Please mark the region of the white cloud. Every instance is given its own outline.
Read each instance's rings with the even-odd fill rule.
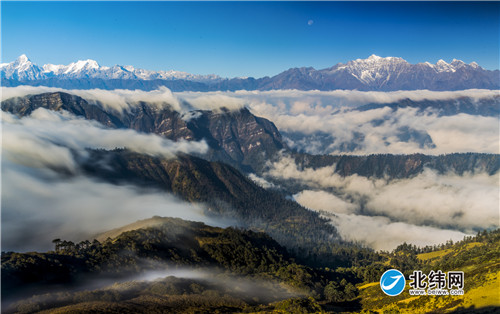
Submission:
[[[292,158],[283,157],[280,161],[270,164],[266,177],[297,181],[309,188],[295,195],[296,201],[305,207],[327,214],[334,215],[332,219],[344,239],[360,241],[374,248],[393,248],[404,241],[420,245],[441,243],[449,239],[461,239],[466,234],[472,234],[481,229],[496,228],[500,226],[498,209],[500,204],[498,191],[499,185],[499,174],[491,175],[481,173],[458,175],[453,173],[441,174],[429,169],[414,177],[406,179],[384,179],[368,178],[356,175],[343,177],[335,173],[335,165],[315,169],[298,167]]]
[[[298,134],[299,138],[288,139],[293,148],[316,154],[322,153],[333,154],[347,153],[353,154],[391,153],[396,154],[424,153],[434,155],[458,152],[479,152],[496,153],[500,152],[498,117],[486,117],[463,114],[442,117],[431,111],[423,113],[413,108],[402,108],[394,112],[388,108],[383,108],[366,111],[351,111],[353,107],[373,103],[391,103],[408,98],[414,101],[431,100],[446,100],[468,97],[477,102],[482,99],[498,97],[498,91],[481,90],[448,91],[442,92],[425,90],[386,92],[369,92],[342,90],[330,91],[300,91],[296,90],[216,92],[185,92],[173,93],[165,87],[154,91],[106,90],[65,90],[54,88],[22,86],[11,88],[2,88],[2,99],[51,91],[63,91],[80,96],[101,106],[105,109],[118,111],[129,110],[143,100],[159,107],[169,106],[183,114],[196,109],[216,111],[223,107],[233,111],[247,106],[254,114],[272,120],[281,132]],[[398,134],[404,135],[406,128],[423,136],[428,135],[435,146],[421,138],[402,139]],[[322,137],[321,144],[313,138],[318,134],[328,135]]]
[[[125,111],[129,111],[140,102],[146,102],[159,108],[169,106],[178,112],[182,111],[181,105],[179,99],[173,95],[169,88],[163,87],[153,91],[131,90],[103,90],[99,89],[81,90],[77,89],[73,90],[66,90],[61,88],[25,86],[18,86],[16,87],[2,87],[2,101],[14,97],[21,97],[25,96],[51,92],[63,92],[79,96],[91,103],[96,103],[105,110],[113,110],[119,113]]]
[[[214,224],[213,220],[203,216],[203,207],[182,202],[164,192],[151,191],[131,186],[118,186],[97,181],[80,175],[75,158],[86,158],[86,148],[113,149],[117,147],[124,147],[137,152],[174,159],[176,153],[204,153],[207,148],[206,142],[174,142],[152,134],[142,134],[132,130],[106,129],[97,122],[78,118],[66,112],[55,112],[39,108],[28,117],[18,118],[8,113],[2,112],[2,250],[46,250],[52,246],[51,240],[55,238],[64,238],[70,240],[82,240],[96,233],[155,215],[180,217]],[[75,174],[70,179],[55,169]]]
[[[201,93],[199,95],[185,99],[195,109],[217,111],[221,109],[221,108],[225,108],[229,110],[238,110],[244,108],[245,104],[245,100],[243,99],[228,96],[222,93],[212,93],[208,94]]]
[[[404,242],[422,247],[429,245],[437,245],[450,240],[456,241],[463,240],[464,236],[470,235],[456,230],[444,229],[426,226],[421,226],[400,222],[393,222],[386,217],[380,216],[368,216],[349,214],[338,214],[336,215],[327,215],[326,217],[331,219],[333,224],[337,229],[343,239],[360,243],[377,250],[391,251]]]
[[[431,100],[445,100],[469,97],[476,102],[485,98],[498,97],[498,91],[486,90],[473,90],[442,92],[422,90],[415,91],[373,92],[350,91],[344,90],[324,91],[277,90],[279,91],[257,91],[211,92],[206,93],[192,92],[176,93],[177,97],[190,101],[194,98],[198,101],[218,96],[220,105],[237,103],[246,105],[254,114],[268,119],[275,123],[280,131],[288,133],[298,133],[304,135],[303,140],[291,139],[290,143],[294,148],[301,149],[314,154],[325,153],[339,154],[343,153],[358,154],[387,153],[399,154],[420,153],[435,155],[458,152],[483,152],[496,153],[500,152],[499,137],[499,121],[497,117],[486,117],[463,114],[441,117],[437,113],[430,111],[423,113],[413,108],[402,108],[394,112],[388,107],[366,111],[351,111],[355,107],[372,103],[391,103],[408,98],[414,101]],[[423,143],[417,139],[405,140],[397,135],[407,128],[421,134],[428,134],[435,146]],[[329,138],[322,137],[320,144],[313,137],[318,134],[327,134]],[[355,145],[353,150],[346,150],[346,145]]]
[[[33,250],[43,251],[53,249],[52,240],[58,238],[75,241],[81,241],[102,232],[125,225],[140,219],[150,218],[155,215],[177,217],[185,219],[205,222],[211,225],[220,225],[220,223],[205,216],[203,206],[185,203],[164,192],[142,189],[133,186],[123,185],[114,185],[101,182],[82,176],[77,176],[70,179],[63,179],[53,174],[47,178],[46,169],[35,169],[17,165],[5,160],[2,163],[2,250],[28,251]]]
[[[105,90],[99,89],[81,90],[77,89],[73,90],[68,90],[60,88],[45,87],[41,86],[37,87],[31,86],[19,86],[15,87],[1,87],[2,95],[2,101],[10,98],[52,92],[63,92],[75,95],[81,97],[91,103],[97,104],[106,111],[114,111],[120,113],[124,111],[129,111],[138,105],[139,103],[144,102],[159,108],[169,107],[178,112],[182,113],[197,109],[204,110],[218,110],[222,107],[232,110],[236,110],[241,109],[244,105],[244,100],[232,97],[222,94],[213,94],[207,95],[202,93],[189,98],[189,104],[171,92],[168,88],[164,87],[152,91],[132,90]]]
[[[499,174],[490,176],[485,173],[460,175],[452,174],[440,175],[430,170],[425,170],[422,174],[410,179],[391,181],[376,188],[366,205],[366,209],[375,214],[381,214],[396,220],[405,221],[421,225],[428,224],[462,229],[471,232],[476,229],[487,228],[499,228],[499,195],[498,191],[499,185]]]
[[[297,99],[304,100],[315,105],[320,104],[333,106],[334,108],[345,107],[356,107],[362,105],[373,103],[391,103],[407,98],[415,101],[428,100],[444,100],[465,97],[470,97],[476,100],[483,98],[489,98],[498,96],[498,90],[491,90],[469,89],[470,90],[452,91],[437,91],[421,90],[384,92],[347,90],[321,91],[314,90],[310,91],[290,90],[256,91],[245,91],[227,92],[226,94],[230,96],[244,97],[248,99],[264,101],[274,103],[281,102],[291,107]]]
[[[256,175],[257,174],[251,173],[248,176],[252,181],[261,187],[266,189],[271,188],[276,186],[274,184],[269,182],[263,178]]]
[[[293,196],[296,201],[300,204],[310,209],[318,211],[325,211],[331,213],[343,213],[345,214],[355,212],[360,206],[344,200],[330,193],[323,191],[304,190],[297,194]]]
[[[352,153],[360,154],[377,153],[414,153],[437,154],[457,152],[499,152],[499,118],[462,114],[442,117],[430,111],[422,113],[412,108],[402,108],[394,112],[387,108],[364,111],[350,111],[352,107],[374,102],[385,103],[407,98],[417,101],[426,99],[433,100],[467,97],[478,99],[498,96],[498,91],[474,90],[451,92],[410,91],[388,92],[330,91],[276,91],[264,92],[248,91],[203,93],[187,92],[172,94],[167,88],[151,92],[133,91],[73,90],[68,92],[96,102],[108,110],[129,110],[142,100],[161,107],[167,105],[185,114],[184,119],[193,118],[185,112],[195,109],[214,110],[225,107],[231,110],[247,107],[255,114],[270,119],[283,131],[303,133],[303,147],[315,152],[344,153],[343,143],[355,143],[357,148]],[[346,239],[361,241],[375,248],[387,249],[405,241],[420,245],[440,243],[451,238],[455,240],[480,228],[493,228],[499,226],[498,174],[493,176],[482,173],[459,175],[451,173],[442,175],[428,169],[414,178],[398,180],[372,179],[355,175],[341,178],[332,167],[299,169],[292,159],[284,158],[272,164],[266,177],[300,180],[308,189],[295,195],[296,200],[309,208],[335,214],[333,222]],[[6,113],[2,114],[3,142],[2,164],[7,166],[1,181],[10,183],[10,194],[1,196],[11,207],[5,218],[14,217],[12,228],[21,226],[22,219],[16,216],[15,204],[23,205],[26,231],[44,219],[37,208],[55,207],[53,214],[48,216],[53,230],[64,230],[65,220],[72,221],[72,212],[63,212],[73,204],[59,195],[68,195],[85,205],[85,198],[100,211],[113,206],[107,202],[107,198],[124,200],[122,207],[127,213],[128,199],[131,209],[140,205],[126,195],[147,203],[140,192],[131,187],[117,187],[93,181],[87,178],[77,178],[64,184],[59,181],[47,185],[48,180],[54,180],[54,174],[45,168],[59,167],[75,173],[77,168],[74,158],[75,151],[84,157],[86,148],[106,148],[125,147],[138,152],[173,158],[177,152],[203,152],[208,148],[204,142],[172,142],[155,135],[138,133],[132,130],[110,130],[93,121],[84,120],[67,114],[38,109],[31,116],[20,119]],[[396,135],[401,128],[407,128],[430,135],[436,147],[423,147],[414,141],[403,141]],[[2,88],[2,99],[30,94],[60,90],[42,87]],[[152,215],[166,215],[161,204],[169,201],[154,193],[147,192],[144,197],[151,197],[153,210],[140,218],[146,218]],[[323,133],[331,138],[331,143],[324,145],[324,140],[310,141],[308,136]],[[265,179],[256,176],[250,178],[263,186],[270,184]],[[112,218],[92,214],[90,219],[106,220]],[[77,194],[78,190],[82,191],[82,199]],[[28,191],[23,199],[23,188]],[[45,200],[54,200],[42,206]],[[31,239],[41,236],[35,233]],[[6,227],[4,219],[2,233]]]
[[[2,112],[3,132],[3,146],[5,157],[26,165],[38,167],[44,166],[57,167],[63,167],[70,172],[74,172],[75,166],[72,155],[72,150],[84,155],[87,148],[99,148],[103,149],[126,148],[136,152],[170,158],[174,158],[176,153],[205,153],[209,146],[204,142],[172,141],[153,134],[143,134],[130,129],[107,129],[97,122],[77,117],[66,112],[56,112],[39,108],[28,117],[18,118],[9,113]]]
[[[388,107],[383,108],[366,111],[343,111],[332,114],[325,114],[321,112],[312,114],[301,113],[296,115],[271,111],[271,118],[280,130],[285,132],[300,133],[306,136],[306,140],[301,148],[312,153],[330,153],[337,154],[346,153],[343,143],[355,144],[356,148],[352,152],[346,151],[352,154],[392,153],[397,154],[423,153],[433,155],[457,152],[479,152],[498,153],[500,149],[499,142],[499,118],[492,117],[474,116],[466,114],[440,117],[437,113],[420,113],[414,108],[401,108],[394,112]],[[409,141],[399,138],[398,134],[407,128],[421,134],[428,134],[435,146],[429,145],[424,145],[418,140]],[[322,151],[318,151],[308,143],[308,136],[318,133],[327,134],[331,137],[329,145]]]

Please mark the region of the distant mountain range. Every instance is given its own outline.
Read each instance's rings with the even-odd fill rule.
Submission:
[[[198,75],[177,71],[152,71],[126,66],[116,65],[112,67],[101,66],[94,60],[77,61],[66,65],[58,65],[48,64],[39,66],[30,61],[26,55],[22,55],[12,62],[0,64],[2,86],[34,85],[78,89],[100,88],[105,89],[132,89],[153,90],[164,85],[174,91],[258,90],[290,89],[307,90],[334,90],[338,89],[376,91],[415,90],[421,89],[436,90],[458,90],[475,88],[482,89],[500,89],[500,70],[491,71],[484,69],[474,62],[467,64],[455,58],[450,64],[440,59],[436,64],[426,63],[411,64],[401,58],[393,57],[381,57],[373,55],[366,59],[358,59],[344,63],[339,63],[329,68],[318,70],[311,67],[292,68],[272,77],[256,78],[225,78],[215,75]]]
[[[46,64],[41,67],[33,63],[24,53],[13,62],[0,64],[0,68],[2,72],[2,78],[13,79],[22,81],[29,80],[42,80],[50,78],[67,79],[80,79],[89,78],[112,79],[135,80],[153,80],[157,79],[164,80],[180,80],[178,79],[193,81],[212,81],[221,80],[220,76],[212,75],[195,75],[184,72],[174,71],[150,71],[142,69],[136,69],[132,66],[124,66],[116,65],[112,67],[100,66],[96,60],[82,60],[65,65]]]

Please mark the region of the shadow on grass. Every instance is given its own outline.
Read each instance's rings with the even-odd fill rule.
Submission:
[[[362,310],[362,306],[360,302],[360,299],[354,299],[356,300],[340,302],[332,303],[322,304],[322,308],[326,311],[333,312],[358,312]]]
[[[449,313],[458,314],[463,314],[468,313],[481,314],[500,313],[500,307],[498,306],[489,306],[485,307],[475,308],[475,306],[472,306],[467,308],[461,307],[460,307]]]

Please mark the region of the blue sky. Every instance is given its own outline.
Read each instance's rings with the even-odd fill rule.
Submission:
[[[17,2],[1,1],[2,62],[10,62],[24,52],[34,62],[40,65],[47,63],[64,64],[83,59],[93,59],[106,66],[118,64],[153,70],[176,70],[199,74],[216,74],[227,77],[242,76],[261,77],[267,75],[271,76],[292,67],[311,66],[319,69],[358,58],[366,58],[372,54],[401,57],[412,63],[428,61],[434,63],[440,59],[450,62],[454,57],[468,63],[475,61],[487,69],[499,69],[500,13],[500,2]]]

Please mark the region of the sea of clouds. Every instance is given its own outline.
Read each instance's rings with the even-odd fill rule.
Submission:
[[[205,142],[173,142],[153,134],[144,134],[129,130],[108,129],[94,121],[85,120],[67,113],[38,109],[29,116],[20,118],[2,111],[2,250],[46,250],[53,238],[75,240],[154,215],[179,217],[214,224],[221,223],[206,218],[200,206],[184,203],[170,195],[131,186],[119,186],[101,182],[80,173],[75,157],[85,158],[87,148],[113,149],[119,146],[150,155],[174,158],[177,153],[204,153],[208,148]],[[431,110],[423,112],[412,108],[401,108],[394,111],[387,107],[364,111],[352,110],[359,106],[372,103],[390,103],[407,98],[414,100],[442,100],[469,97],[475,100],[496,97],[499,91],[473,90],[446,92],[419,91],[379,92],[341,91],[326,92],[289,90],[285,91],[190,92],[174,93],[165,88],[150,92],[122,90],[63,90],[56,88],[22,86],[2,89],[2,99],[46,92],[63,91],[80,96],[104,109],[118,112],[129,111],[142,101],[161,108],[167,106],[185,114],[186,118],[197,118],[192,110],[237,110],[246,107],[254,114],[271,120],[285,136],[290,147],[314,154],[362,154],[385,153],[401,154],[422,153],[431,155],[460,152],[499,153],[499,118],[460,113],[452,116],[442,116]],[[450,239],[458,240],[483,228],[499,228],[499,176],[480,173],[458,175],[453,173],[439,174],[429,169],[413,178],[395,180],[367,178],[358,176],[342,177],[334,173],[333,167],[314,169],[299,169],[292,159],[284,157],[272,165],[263,177],[251,177],[266,188],[273,188],[272,179],[293,179],[302,181],[308,188],[293,196],[297,202],[330,218],[345,239],[359,242],[376,249],[390,250],[404,241],[420,245],[438,244]],[[432,139],[432,145],[423,145],[417,140],[405,139],[397,135],[402,130],[409,130]],[[60,170],[73,175],[62,177]]]
[[[195,100],[198,105],[209,99],[211,104],[216,100],[220,107],[226,104],[232,108],[244,104],[254,114],[271,120],[285,136],[289,145],[293,148],[313,154],[371,154],[384,153],[401,154],[420,153],[434,155],[459,152],[499,153],[499,117],[487,117],[462,113],[452,116],[441,116],[434,110],[421,112],[414,108],[401,108],[394,111],[387,107],[364,111],[352,110],[357,107],[374,103],[393,103],[403,99],[410,99],[414,101],[432,100],[457,100],[466,96],[474,101],[498,97],[499,91],[490,90],[438,91],[419,90],[415,91],[371,92],[339,90],[335,91],[313,91],[280,90],[276,91],[257,91],[211,92],[207,93],[193,92],[175,93],[176,96],[188,102]],[[410,130],[414,133],[428,135],[432,141],[432,145],[423,145],[419,140],[407,140],[398,136],[403,130]]]
[[[33,250],[46,250],[52,248],[52,239],[59,238],[75,241],[83,240],[100,232],[119,227],[137,220],[151,217],[155,215],[176,217],[219,225],[220,223],[203,215],[203,206],[184,202],[167,193],[130,185],[115,185],[103,182],[87,176],[80,171],[77,160],[87,157],[87,149],[112,149],[125,147],[133,151],[166,158],[175,158],[177,153],[205,153],[208,147],[205,142],[174,142],[153,134],[142,134],[133,130],[115,129],[108,129],[96,122],[77,117],[66,112],[55,112],[40,108],[27,117],[19,118],[9,113],[2,112],[2,152],[1,156],[2,176],[2,250],[28,251]]]
[[[271,179],[292,180],[299,182],[307,188],[293,196],[296,201],[307,208],[320,212],[336,226],[342,238],[360,243],[378,250],[391,250],[403,242],[411,243],[420,246],[439,244],[450,240],[457,241],[468,235],[472,235],[483,229],[499,228],[499,174],[492,175],[482,172],[459,175],[454,173],[440,174],[433,170],[427,169],[417,176],[405,179],[371,178],[355,175],[343,177],[335,172],[335,165],[316,169],[298,167],[292,158],[284,157],[271,164],[266,176]]]

